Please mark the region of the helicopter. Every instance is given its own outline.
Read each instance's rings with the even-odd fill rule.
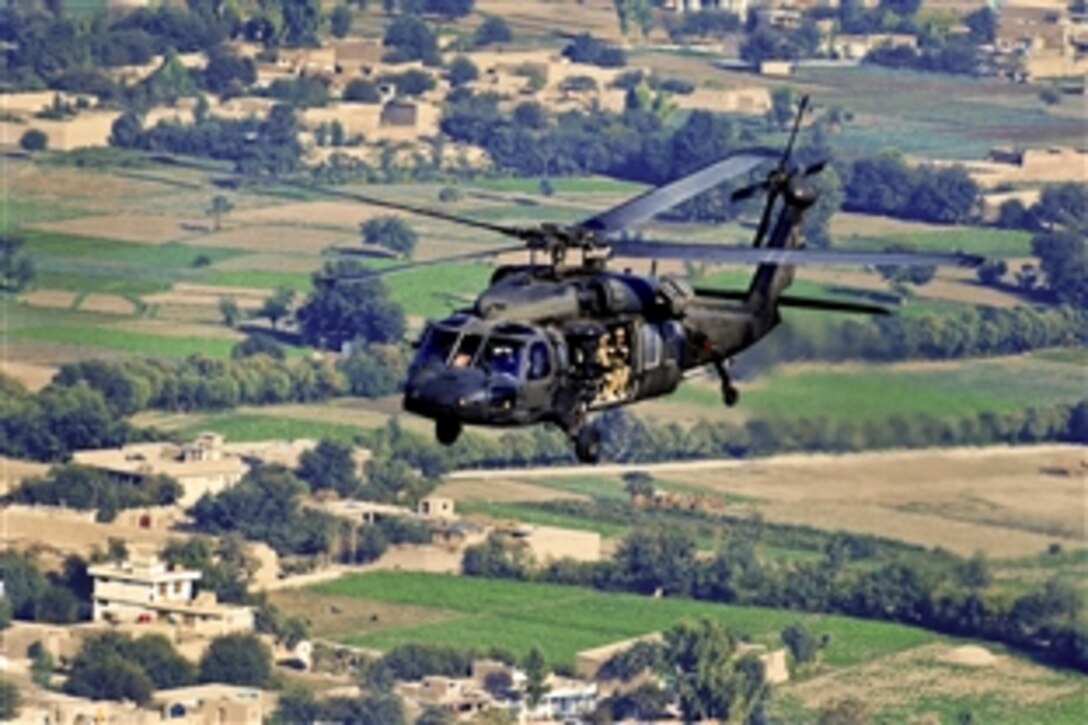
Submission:
[[[806,249],[799,225],[820,194],[811,179],[826,166],[822,162],[803,168],[791,164],[791,153],[809,101],[803,97],[784,151],[757,147],[732,153],[692,173],[576,223],[519,227],[496,224],[346,191],[305,185],[324,194],[461,225],[517,239],[520,244],[318,279],[325,284],[347,284],[430,265],[529,251],[530,263],[498,266],[473,304],[425,325],[403,385],[403,410],[435,421],[435,437],[443,446],[455,443],[466,425],[506,427],[552,424],[568,435],[580,463],[598,463],[601,455],[601,431],[589,419],[602,411],[673,393],[690,372],[710,367],[717,371],[724,405],[735,406],[740,397],[727,369],[734,356],[766,337],[780,324],[782,309],[797,308],[856,314],[889,314],[888,308],[852,301],[808,298],[786,294],[798,265],[887,266],[980,265],[982,257],[961,253],[860,252]],[[751,247],[670,242],[618,237],[633,227],[705,191],[769,167],[766,177],[731,194],[734,202],[766,192],[766,198]],[[726,290],[692,286],[683,276],[655,274],[660,258],[757,266],[746,290]],[[646,276],[609,268],[609,259],[652,259],[652,272]]]
[[[499,266],[472,305],[426,324],[404,382],[403,409],[434,421],[437,441],[452,446],[466,425],[501,426],[555,425],[569,436],[579,462],[598,463],[601,453],[601,431],[588,420],[594,413],[673,393],[689,372],[710,366],[718,373],[724,405],[733,407],[740,398],[727,369],[732,358],[768,335],[780,323],[782,308],[802,308],[846,313],[889,314],[888,308],[857,302],[788,296],[796,265],[978,266],[982,258],[958,252],[943,254],[844,252],[805,249],[799,229],[805,213],[819,196],[811,178],[825,167],[823,163],[797,169],[789,160],[808,101],[803,98],[784,152],[760,148],[736,152],[684,177],[572,225],[504,226],[346,193],[336,195],[518,238],[524,245],[394,266],[370,273],[335,276],[329,280],[337,284],[429,265],[528,249],[534,259],[528,264]],[[620,233],[709,189],[750,174],[777,160],[764,180],[732,193],[734,202],[765,191],[767,196],[751,248],[615,238]],[[610,270],[609,258],[662,259],[757,265],[747,290],[738,291],[693,287],[684,277]],[[535,264],[537,254],[544,254],[547,263]]]

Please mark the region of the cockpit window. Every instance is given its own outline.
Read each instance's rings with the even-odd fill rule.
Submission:
[[[419,364],[446,364],[458,336],[456,331],[430,326],[426,332],[421,343],[416,359]]]
[[[541,341],[536,341],[531,344],[529,358],[529,369],[528,378],[531,380],[538,380],[548,377],[551,373],[551,365],[547,345]]]
[[[478,364],[484,371],[493,374],[503,374],[518,377],[521,369],[524,353],[525,343],[514,339],[495,336],[488,339]]]
[[[470,366],[475,358],[483,341],[483,336],[479,334],[465,334],[462,338],[453,356],[451,363],[454,367],[464,368]]]

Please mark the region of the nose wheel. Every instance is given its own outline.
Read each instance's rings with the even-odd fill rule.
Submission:
[[[463,427],[460,421],[453,419],[440,419],[436,421],[436,438],[441,445],[448,446],[453,445],[459,437],[462,431]]]

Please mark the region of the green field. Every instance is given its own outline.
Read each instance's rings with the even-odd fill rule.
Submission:
[[[927,414],[939,418],[951,418],[977,414],[984,411],[998,413],[1017,411],[1029,406],[1076,401],[1084,397],[1083,371],[1066,363],[1034,358],[1006,358],[918,366],[915,370],[907,366],[890,369],[876,365],[854,365],[826,370],[780,370],[750,386],[742,386],[742,408],[750,417],[769,418],[782,417],[799,418],[823,416],[832,419],[877,421],[895,415]],[[704,407],[720,408],[720,393],[716,387],[690,382],[673,394],[676,401]]]
[[[461,511],[466,514],[481,514],[497,520],[508,519],[532,525],[549,526],[595,532],[606,538],[619,538],[630,532],[630,526],[614,523],[603,522],[589,517],[547,510],[538,505],[530,503],[497,503],[473,501],[459,504]]]
[[[919,251],[934,252],[965,251],[992,257],[1006,258],[1013,257],[1028,257],[1032,255],[1031,244],[1032,234],[1024,231],[966,227],[956,229],[890,234],[878,238],[860,237],[849,237],[838,240],[837,246],[845,249],[882,250],[893,244],[906,245]]]
[[[236,343],[232,340],[159,335],[135,332],[103,326],[93,327],[62,324],[50,324],[8,332],[13,339],[73,344],[90,347],[121,351],[143,356],[180,358],[195,354],[201,354],[214,358],[227,359]]]
[[[218,432],[231,442],[245,442],[275,439],[329,438],[340,441],[352,441],[363,432],[363,428],[346,424],[323,422],[284,417],[277,417],[240,413],[226,413],[202,418],[197,423],[182,429],[181,433],[190,437],[204,431]]]
[[[830,665],[843,666],[911,648],[933,640],[935,636],[925,631],[899,625],[823,615],[809,615],[763,608],[724,605],[680,599],[655,599],[626,594],[605,593],[583,588],[405,572],[377,572],[344,578],[308,589],[318,599],[325,594],[442,610],[451,616],[443,621],[345,636],[348,643],[383,649],[410,642],[481,648],[501,647],[523,654],[534,645],[541,647],[552,663],[570,663],[578,651],[662,630],[686,619],[712,618],[769,645],[775,643],[782,628],[796,621],[804,621],[814,632],[832,635],[824,659]]]
[[[1046,108],[1030,88],[1017,88],[992,79],[977,79],[965,76],[888,69],[869,65],[840,69],[798,69],[796,76],[821,106],[839,106],[853,113],[856,119],[828,137],[831,146],[848,158],[875,154],[890,148],[905,154],[931,155],[939,158],[983,159],[993,146],[1033,145],[1075,143],[1074,139],[1083,137],[1083,122],[1057,109]]]
[[[20,199],[10,192],[0,206],[0,233],[8,234],[26,224],[54,221],[87,215],[86,211],[76,207],[69,207],[50,202],[33,199]]]
[[[557,194],[599,194],[634,195],[646,190],[646,185],[604,177],[569,178],[561,177],[550,180],[554,190]],[[491,191],[513,192],[539,195],[540,180],[535,178],[498,178],[475,181],[470,186]],[[541,200],[547,200],[546,196],[540,195]]]

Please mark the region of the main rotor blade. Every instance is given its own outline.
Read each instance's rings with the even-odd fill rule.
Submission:
[[[778,306],[849,313],[879,315],[886,315],[891,314],[891,310],[879,305],[842,300],[823,299],[793,296],[789,295],[782,295],[777,298],[776,302]],[[709,288],[695,287],[694,291],[698,297],[728,300],[744,300],[747,296],[747,292],[732,290],[721,290]]]
[[[502,254],[516,252],[524,252],[526,248],[522,245],[497,248],[413,262],[407,262],[382,268],[340,275],[334,274],[325,274],[318,277],[320,281],[341,282],[362,281],[415,270],[420,268],[444,264],[484,259]]]
[[[768,263],[804,266],[932,266],[942,265],[976,267],[983,263],[984,257],[958,252],[944,253],[864,252],[812,249],[790,249],[719,246],[706,244],[674,243],[646,240],[623,240],[610,243],[612,255],[618,257],[641,258],[669,258],[728,264],[759,264]]]
[[[622,230],[644,221],[726,181],[745,175],[763,163],[774,160],[779,155],[770,149],[752,149],[730,155],[695,172],[662,186],[658,187],[608,210],[588,218],[575,226],[603,234]]]
[[[433,209],[387,200],[361,193],[344,191],[312,183],[283,179],[268,179],[269,184],[317,193],[334,198],[340,198],[402,212],[484,230],[520,239],[528,239],[533,236],[532,230],[496,224],[450,214]],[[155,162],[214,173],[223,173],[243,179],[254,179],[246,175],[170,155],[153,154],[151,157]]]

